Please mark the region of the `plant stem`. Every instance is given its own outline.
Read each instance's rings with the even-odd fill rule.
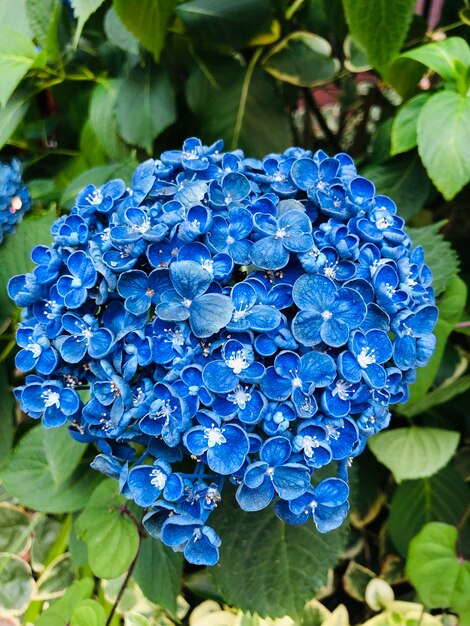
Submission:
[[[290,7],[285,11],[285,18],[288,22],[292,18],[295,13],[301,8],[305,1],[306,0],[294,0],[294,1]]]
[[[247,68],[244,79],[241,92],[239,106],[235,125],[233,135],[231,149],[236,150],[243,123],[250,84],[255,67],[262,53],[263,49],[261,46],[254,53]]]
[[[324,134],[334,150],[337,152],[341,152],[341,148],[335,135],[328,126],[325,119],[322,114],[309,88],[303,88],[302,91],[306,105],[306,109],[313,113],[319,124]]]

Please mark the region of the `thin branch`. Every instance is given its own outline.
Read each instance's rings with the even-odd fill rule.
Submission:
[[[238,111],[232,139],[232,150],[236,149],[241,131],[243,123],[250,84],[255,67],[262,53],[263,49],[261,46],[254,53],[247,68],[242,87]]]
[[[303,88],[302,91],[306,105],[306,109],[313,113],[329,143],[330,143],[335,152],[341,152],[341,148],[336,136],[329,127],[309,88]]]
[[[135,556],[133,560],[130,565],[125,578],[118,593],[114,603],[108,616],[105,626],[110,626],[115,613],[121,599],[126,589],[131,577],[137,562],[140,553],[142,538],[139,531],[139,542],[137,551]]]

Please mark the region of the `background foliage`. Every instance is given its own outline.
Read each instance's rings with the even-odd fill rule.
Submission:
[[[470,264],[470,185],[470,50],[468,45],[470,8],[457,0],[375,2],[370,0],[73,0],[4,0],[0,5],[0,158],[20,157],[35,208],[0,248],[0,623],[11,626],[20,623],[42,626],[167,625],[181,621],[196,626],[278,626],[362,623],[378,624],[470,624],[470,441],[469,394],[470,322],[465,308]],[[90,453],[61,429],[48,432],[19,413],[10,390],[22,380],[13,365],[15,327],[19,313],[6,296],[7,279],[30,268],[29,250],[36,244],[48,242],[51,222],[72,206],[75,194],[87,183],[99,184],[116,177],[128,178],[138,161],[179,145],[186,136],[199,135],[206,144],[222,136],[228,148],[241,147],[247,155],[259,157],[295,144],[308,148],[350,152],[379,191],[394,198],[416,244],[424,245],[432,271],[440,310],[436,351],[428,366],[419,372],[408,402],[396,409],[391,429],[372,438],[370,448],[353,466],[354,494],[349,526],[324,537],[312,527],[289,529],[279,523],[271,510],[249,515],[232,511],[228,497],[216,515],[216,528],[225,535],[220,564],[210,572],[184,565],[179,555],[145,536],[136,513],[118,493],[117,484],[88,469]],[[287,616],[275,622],[262,618]]]

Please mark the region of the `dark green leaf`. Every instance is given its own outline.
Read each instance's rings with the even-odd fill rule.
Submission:
[[[372,180],[376,187],[377,193],[389,196],[394,200],[398,208],[398,214],[406,220],[414,216],[424,205],[432,187],[424,169],[417,154],[411,154],[379,164],[375,164],[364,168],[363,174]]]
[[[61,528],[61,524],[50,516],[43,515],[34,529],[34,538],[31,553],[31,562],[32,566],[35,571],[42,571],[46,562],[48,556]]]
[[[139,40],[126,28],[117,15],[113,7],[111,7],[106,14],[104,22],[104,28],[106,35],[111,43],[129,53],[137,55],[139,51]]]
[[[299,615],[306,600],[312,597],[327,581],[328,570],[334,566],[347,540],[347,529],[343,528],[326,534],[319,534],[312,522],[304,526],[289,526],[279,520],[271,507],[256,513],[246,513],[241,510],[227,506],[218,509],[213,518],[215,528],[223,540],[219,563],[213,570],[216,584],[220,587],[225,600],[230,604],[263,616]]]
[[[2,148],[8,141],[18,125],[28,110],[30,103],[30,95],[23,91],[19,90],[11,97],[3,110],[0,106],[0,148]]]
[[[417,121],[422,108],[428,99],[430,94],[421,93],[407,101],[399,110],[395,117],[393,122],[391,140],[392,138],[392,154],[394,155],[411,150],[417,145]]]
[[[345,57],[344,65],[347,70],[354,73],[367,71],[371,69],[371,67],[366,53],[356,43],[349,33],[345,39],[343,45],[343,49]]]
[[[433,286],[436,297],[441,295],[446,289],[450,282],[455,276],[459,269],[459,259],[450,242],[444,239],[443,235],[439,232],[446,223],[446,221],[443,221],[419,228],[408,228],[407,231],[411,238],[414,246],[422,246],[425,253],[425,260],[433,275]]]
[[[0,107],[4,107],[19,83],[32,65],[37,54],[36,50],[31,40],[21,33],[5,25],[0,25]]]
[[[423,68],[421,64],[411,59],[399,56],[392,61],[387,71],[387,80],[405,101],[417,94],[419,88],[419,82],[423,75]]]
[[[410,387],[410,393],[408,403],[399,406],[399,411],[406,415],[409,409],[413,412],[414,406],[422,399],[435,380],[443,355],[447,340],[455,325],[461,318],[466,303],[467,293],[467,289],[465,283],[456,275],[449,284],[447,289],[439,303],[439,310],[440,314],[434,330],[437,339],[436,348],[427,366],[418,370],[416,381]]]
[[[331,57],[331,46],[327,40],[312,33],[300,31],[290,34],[270,50],[269,54],[263,59],[263,68],[279,80],[298,86],[312,87],[330,82],[333,80],[339,68],[339,62]]]
[[[78,510],[86,504],[93,489],[101,478],[98,474],[79,464],[86,447],[73,440],[65,428],[47,430],[38,425],[25,434],[16,447],[10,460],[0,473],[0,477],[7,491],[22,504],[38,511],[53,513],[60,513]]]
[[[408,428],[400,428],[382,432],[375,435],[369,439],[369,446],[379,461],[385,465],[393,474],[397,482],[413,479],[428,477],[433,475],[448,463],[456,450],[460,437],[458,432],[436,428],[412,426]]]
[[[425,395],[420,401],[413,404],[406,408],[405,416],[409,417],[413,417],[422,413],[436,406],[446,403],[456,396],[466,392],[470,389],[470,376],[464,376],[448,384],[443,384]]]
[[[36,623],[36,626],[65,626],[69,624],[75,607],[82,601],[89,598],[92,594],[94,585],[94,581],[90,578],[85,578],[76,582],[69,588],[64,596],[57,600],[42,613]]]
[[[469,488],[461,476],[450,467],[446,467],[432,477],[418,480],[405,481],[399,485],[395,492],[390,505],[390,516],[388,522],[388,529],[392,542],[402,556],[406,556],[408,545],[410,541],[419,531],[425,523],[432,521],[439,521],[456,524],[460,521],[465,511],[470,494]]]
[[[70,585],[74,582],[75,574],[71,557],[68,553],[60,555],[44,569],[36,583],[36,591],[34,595],[35,600],[50,600],[62,596]]]
[[[406,52],[401,56],[417,61],[433,70],[443,78],[448,81],[456,81],[459,70],[458,61],[465,67],[470,66],[470,49],[467,42],[463,38],[457,37],[451,37],[441,41],[433,42]]]
[[[74,46],[77,46],[84,26],[87,21],[94,12],[103,4],[104,0],[71,0],[71,5],[73,10],[74,16],[78,21],[74,38]]]
[[[19,615],[24,612],[30,600],[34,590],[34,581],[31,570],[29,565],[19,557],[13,554],[5,553],[0,554],[0,614],[7,615]]]
[[[365,591],[368,584],[372,579],[376,578],[376,574],[369,569],[358,563],[351,561],[348,566],[343,576],[343,583],[344,589],[348,595],[360,602],[364,602],[365,598]]]
[[[75,528],[79,538],[87,543],[89,565],[95,575],[101,578],[115,578],[125,572],[136,555],[139,544],[139,535],[137,526],[122,512],[127,500],[119,492],[118,482],[108,478],[96,488],[83,511],[76,520]]]
[[[144,542],[137,561],[133,576],[147,598],[170,613],[174,617],[176,617],[177,607],[177,597],[180,591],[182,569],[184,560],[182,554],[175,552],[170,548],[164,545],[159,541],[149,537]]]
[[[14,402],[12,393],[9,388],[7,370],[4,364],[0,362],[0,468],[5,464],[10,454],[13,442],[14,430],[13,412]],[[4,312],[0,313],[3,317]]]
[[[468,613],[469,609],[470,569],[470,562],[465,560],[457,551],[458,532],[455,527],[442,523],[434,522],[426,525],[416,537],[411,542],[408,555],[406,570],[411,582],[415,587],[423,603],[431,608],[445,608],[449,607],[457,612],[464,611]]]
[[[450,200],[470,181],[470,143],[468,139],[470,135],[470,98],[449,90],[445,90],[438,93],[429,98],[423,107],[418,118],[417,135],[419,153],[430,178],[446,200]]]
[[[374,0],[342,0],[352,37],[365,49],[370,63],[382,73],[385,73],[390,62],[399,52],[405,40],[406,35],[413,16],[413,11],[415,4],[414,0],[395,0],[395,2],[382,2],[378,3]]]
[[[158,62],[160,54],[164,47],[167,28],[173,15],[176,0],[113,0],[113,5],[118,17],[124,25],[131,33],[137,37],[144,47],[152,53]]]
[[[119,90],[116,103],[116,115],[120,133],[124,140],[130,144],[143,147],[150,155],[154,139],[176,120],[176,108],[174,90],[166,70],[159,67],[151,66],[142,67],[137,66],[131,72],[127,78],[122,81]],[[136,102],[140,105],[136,111]]]
[[[29,272],[35,266],[30,257],[32,249],[37,245],[51,243],[50,228],[56,217],[54,211],[50,211],[40,216],[32,216],[25,219],[18,226],[15,233],[7,238],[0,248],[0,309],[3,315],[11,315],[15,307],[14,303],[10,299],[7,292],[7,285],[10,278],[15,275]]]
[[[288,147],[291,142],[288,116],[284,112],[272,79],[260,69],[255,68],[252,75],[242,66],[233,60],[219,58],[209,64],[195,67],[186,85],[186,94],[189,106],[198,118],[200,135],[210,142],[220,138],[224,139],[227,149],[240,148],[246,151],[247,156],[261,157],[270,152],[281,152]]]
[[[115,113],[115,105],[121,81],[117,80],[111,80],[104,84],[100,84],[96,86],[91,97],[89,113],[89,122],[92,129],[106,153],[111,159],[118,160],[124,159],[127,155],[128,151],[118,134]]]
[[[242,47],[257,35],[269,32],[272,20],[271,9],[269,0],[239,0],[235,2],[231,0],[195,0],[179,5],[176,10],[191,36],[199,41],[236,47]]]

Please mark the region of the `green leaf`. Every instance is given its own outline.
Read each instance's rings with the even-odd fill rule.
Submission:
[[[2,553],[0,556],[0,614],[19,615],[24,612],[32,596],[35,585],[30,566],[18,556],[8,553]]]
[[[332,50],[328,41],[318,35],[301,31],[290,34],[270,50],[269,54],[265,57],[262,64],[264,69],[278,79],[296,86],[312,87],[330,82],[334,79],[339,67],[339,62],[331,57]]]
[[[0,107],[4,107],[21,80],[32,65],[37,54],[34,46],[31,40],[21,33],[5,25],[0,25]]]
[[[269,32],[272,20],[271,9],[269,0],[229,0],[195,0],[179,5],[176,9],[176,14],[180,17],[191,37],[201,42],[208,42],[225,46],[241,47],[247,44],[257,35]]]
[[[432,385],[436,377],[444,352],[447,340],[455,325],[461,318],[466,304],[467,292],[467,288],[464,282],[456,275],[450,283],[439,303],[439,315],[434,332],[437,340],[435,350],[427,366],[418,370],[416,381],[410,387],[409,399],[406,404],[399,406],[400,412],[407,416],[409,410],[413,413],[413,407],[421,400]]]
[[[441,295],[446,289],[450,282],[456,275],[459,269],[459,259],[450,242],[444,239],[443,235],[439,232],[448,221],[444,220],[419,228],[407,228],[407,231],[412,240],[414,247],[422,246],[425,254],[425,260],[433,275],[433,288],[436,296]]]
[[[26,0],[15,0],[14,2],[10,1],[0,2],[0,24],[10,27],[21,33],[28,38],[32,38],[32,34],[28,18],[27,4]]]
[[[146,49],[153,53],[155,60],[159,60],[160,54],[164,47],[167,28],[174,12],[174,8],[176,4],[176,0],[113,0],[113,5],[117,15],[126,28],[134,35],[135,35]]]
[[[432,186],[417,154],[410,154],[390,160],[384,163],[370,165],[364,169],[363,174],[372,180],[376,188],[377,193],[389,196],[394,200],[398,208],[398,214],[406,220],[418,213],[427,201]]]
[[[346,69],[351,72],[355,73],[369,71],[371,68],[367,55],[356,43],[349,33],[345,39],[343,45],[343,49],[345,57],[344,64]]]
[[[73,10],[74,16],[78,21],[74,37],[73,46],[77,47],[83,28],[85,24],[93,13],[103,4],[104,0],[71,0],[71,5]]]
[[[418,118],[417,133],[419,153],[430,178],[446,200],[450,200],[470,181],[470,143],[467,139],[470,135],[470,98],[462,96],[453,91],[445,90],[430,97],[423,107]]]
[[[457,612],[469,610],[469,601],[468,592],[470,588],[470,562],[465,560],[457,552],[458,532],[456,528],[447,524],[437,522],[433,522],[426,525],[410,544],[406,568],[407,574],[424,604],[431,608],[445,608],[449,607]]]
[[[3,315],[11,315],[14,310],[15,306],[8,296],[7,285],[10,278],[15,275],[29,272],[35,266],[30,257],[32,249],[37,245],[51,243],[50,228],[56,217],[54,211],[50,211],[40,216],[30,216],[23,220],[18,226],[15,233],[7,238],[0,248],[0,309]]]
[[[88,464],[79,465],[86,446],[73,440],[65,427],[48,430],[39,425],[26,433],[17,445],[9,462],[0,473],[0,477],[6,490],[23,505],[41,512],[58,513],[80,510],[86,503],[93,489],[101,477],[88,468]]]
[[[176,107],[173,86],[166,71],[160,67],[150,66],[142,67],[136,66],[120,85],[116,103],[116,114],[120,134],[127,143],[143,147],[150,154],[152,150],[153,142],[165,129],[176,121]],[[140,104],[136,111],[136,102]]]
[[[87,505],[76,521],[75,528],[78,537],[87,543],[89,564],[91,569],[95,575],[101,578],[114,578],[126,571],[135,557],[139,546],[139,536],[138,529],[122,510],[126,503],[126,498],[120,495],[118,482],[108,478],[96,488],[89,500]]]
[[[348,565],[343,576],[343,583],[344,589],[348,595],[360,602],[364,602],[366,587],[371,580],[376,578],[376,574],[369,569],[358,563],[351,561]]]
[[[117,80],[110,80],[105,84],[100,84],[95,87],[90,100],[89,119],[90,125],[93,131],[107,155],[112,159],[121,160],[127,156],[128,150],[118,134],[115,113],[115,105],[121,81]]]
[[[5,552],[9,551],[19,555],[23,553],[29,542],[30,538],[30,532],[28,528],[30,523],[28,516],[22,510],[7,503],[0,503],[0,552]]]
[[[334,566],[347,540],[347,529],[343,528],[321,535],[311,522],[303,526],[288,526],[277,518],[272,507],[253,514],[226,506],[217,510],[212,519],[216,530],[223,540],[219,564],[212,572],[226,602],[247,611],[255,612],[262,616],[298,616],[306,600],[310,598],[327,582],[328,570]]]
[[[14,433],[14,426],[13,413],[14,401],[12,393],[9,388],[7,370],[4,363],[0,363],[0,396],[2,399],[2,409],[0,412],[0,468],[5,464],[10,454],[12,448]],[[2,316],[4,314],[2,310]],[[2,551],[1,546],[0,551]]]
[[[74,609],[82,601],[89,598],[92,594],[94,585],[94,581],[90,578],[84,578],[79,581],[75,582],[67,591],[63,597],[57,600],[42,613],[36,623],[36,626],[67,626],[70,622]]]
[[[417,121],[422,108],[429,98],[429,94],[421,93],[407,101],[399,110],[393,121],[391,138],[392,142],[392,156],[410,150],[417,146]]]
[[[170,548],[162,544],[162,542],[149,537],[145,541],[139,554],[133,576],[147,599],[161,607],[170,613],[172,617],[176,617],[177,611],[177,597],[180,591],[183,560],[182,553],[176,553]]]
[[[37,600],[50,600],[62,596],[70,585],[74,582],[75,576],[72,560],[70,554],[66,553],[60,555],[55,559],[44,569],[36,583],[37,589],[33,599]]]
[[[95,600],[87,599],[89,600],[82,600],[75,608],[72,614],[70,622],[70,626],[104,626],[106,621],[106,614],[104,608]]]
[[[51,517],[44,515],[37,524],[34,529],[34,539],[31,552],[31,562],[32,566],[35,571],[43,571],[48,556],[52,548],[61,528],[61,524]]]
[[[137,55],[139,52],[139,40],[126,28],[117,15],[113,7],[111,7],[106,14],[104,22],[104,29],[107,37],[112,44],[125,51]]]
[[[390,503],[390,514],[387,525],[391,540],[402,556],[406,556],[409,543],[414,536],[418,533],[425,523],[432,521],[439,521],[454,524],[458,524],[465,512],[470,494],[469,487],[461,476],[451,467],[446,467],[430,478],[406,481],[399,484]]]
[[[448,384],[443,384],[427,394],[419,401],[412,404],[406,408],[406,417],[413,417],[451,400],[456,396],[466,392],[470,389],[470,376],[464,376]]]
[[[61,8],[61,4],[60,0],[26,0],[29,21],[34,37],[42,48],[46,50],[47,59],[55,61],[60,57],[60,48],[58,40],[58,25]]]
[[[6,144],[14,132],[16,128],[28,110],[31,101],[30,99],[30,95],[23,91],[19,90],[11,97],[6,105],[3,109],[0,106],[0,150]]]
[[[402,56],[416,61],[435,71],[445,80],[452,82],[458,79],[459,71],[459,62],[465,67],[470,66],[470,49],[467,42],[463,38],[457,37],[451,37],[441,41],[433,42],[406,52]]]
[[[415,0],[396,0],[392,2],[376,2],[376,0],[342,0],[352,37],[365,49],[370,63],[383,74],[385,74],[390,61],[398,54],[405,40],[406,35],[413,16]]]
[[[281,152],[288,147],[291,142],[289,121],[275,88],[272,78],[256,67],[251,75],[247,69],[234,60],[218,58],[207,64],[202,62],[194,68],[186,85],[186,95],[190,108],[196,116],[199,124],[199,133],[209,142],[223,138],[228,149],[240,148],[251,156],[260,158],[270,152]]]
[[[419,82],[423,76],[423,68],[421,64],[411,59],[400,56],[394,59],[390,64],[387,71],[387,80],[404,100],[408,100],[419,92]]]
[[[413,426],[408,428],[401,428],[379,433],[369,439],[369,447],[380,462],[386,466],[393,474],[395,479],[398,483],[405,480],[427,477],[431,476],[447,464],[452,457],[457,447],[460,436],[459,432],[435,428]]]

